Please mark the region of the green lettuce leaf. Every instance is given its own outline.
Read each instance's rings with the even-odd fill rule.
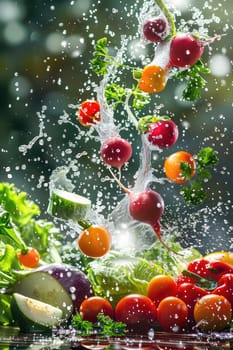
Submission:
[[[22,249],[25,245],[35,247],[39,252],[42,260],[46,262],[61,262],[61,258],[59,253],[61,234],[59,230],[55,227],[53,223],[43,219],[38,219],[38,215],[40,214],[40,208],[33,201],[28,199],[28,194],[17,189],[14,184],[4,183],[0,183],[0,209],[2,207],[0,219],[0,241],[11,245],[15,248]]]
[[[179,242],[175,241],[176,237],[172,235],[168,236],[166,242],[169,246],[175,252],[178,254],[173,254],[169,251],[157,241],[151,245],[147,251],[141,253],[140,256],[148,261],[155,262],[161,266],[166,272],[168,274],[176,278],[186,267],[189,262],[195,259],[203,257],[202,255],[198,250],[193,247],[183,248]]]
[[[113,251],[99,259],[90,262],[87,271],[89,279],[96,295],[102,296],[108,298],[112,303],[114,305],[124,296],[128,294],[135,293],[146,295],[146,291],[148,283],[155,275],[165,273],[165,272],[161,266],[155,263],[150,262],[140,257],[129,256]]]
[[[33,216],[40,214],[40,210],[38,206],[32,201],[27,198],[27,193],[23,192],[16,188],[14,184],[4,183],[0,183],[0,204],[2,208],[6,211],[10,213],[12,221],[18,226],[23,226],[29,223]]]

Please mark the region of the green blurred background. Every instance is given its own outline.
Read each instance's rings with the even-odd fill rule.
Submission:
[[[25,0],[0,0],[0,36],[1,40],[0,65],[0,123],[1,181],[12,181],[20,188],[29,192],[32,199],[37,200],[45,213],[48,201],[48,181],[52,171],[83,152],[90,153],[98,149],[98,144],[89,141],[84,137],[80,138],[83,130],[75,126],[75,109],[80,102],[95,95],[88,80],[98,82],[97,76],[89,75],[89,62],[92,56],[94,41],[104,36],[108,37],[113,47],[119,47],[121,34],[134,35],[138,29],[138,22],[133,9],[142,7],[142,1],[94,0],[61,0],[57,1]],[[233,217],[231,200],[233,187],[232,134],[233,86],[232,63],[233,59],[232,40],[232,20],[233,12],[231,0],[221,1],[178,0],[168,2],[181,12],[177,20],[189,20],[191,28],[195,29],[202,25],[202,15],[209,20],[208,31],[210,36],[224,34],[221,40],[215,42],[205,51],[204,59],[212,69],[212,74],[207,77],[207,88],[203,91],[201,99],[194,104],[180,102],[176,97],[179,93],[180,86],[177,81],[169,81],[167,88],[160,96],[159,103],[164,106],[164,111],[174,114],[174,118],[180,126],[182,135],[174,150],[182,148],[194,153],[203,146],[212,146],[217,150],[220,158],[220,164],[208,186],[209,192],[208,208],[219,206],[219,217],[210,220],[215,227],[215,237],[223,236],[220,244],[229,248],[229,240],[232,236]],[[100,167],[85,156],[82,170],[78,176],[80,185],[78,190],[92,196],[94,201],[104,195],[106,202],[117,202],[119,190],[113,186],[106,185],[107,194],[99,193],[98,184],[101,178],[95,175]],[[171,185],[164,193],[167,202],[171,203],[181,201],[177,187]],[[138,166],[136,159],[127,169],[123,177],[130,182]],[[19,152],[20,145],[24,144],[28,145],[33,138],[39,135],[40,127],[42,135],[26,153]],[[137,41],[133,41],[129,51],[131,58],[139,62]],[[201,11],[199,16],[192,17],[194,6]],[[59,124],[60,117],[66,115],[69,122]],[[155,166],[160,172],[163,165],[155,160]],[[207,241],[213,232],[207,228]],[[150,44],[145,55],[151,55]],[[186,206],[179,202],[180,210]],[[101,174],[105,177],[105,170],[101,169]],[[165,151],[163,157],[171,151]],[[140,146],[136,144],[135,151]]]

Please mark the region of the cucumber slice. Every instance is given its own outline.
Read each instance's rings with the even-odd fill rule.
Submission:
[[[47,210],[50,215],[58,217],[65,220],[72,220],[77,222],[81,220],[85,219],[86,215],[88,211],[91,207],[91,201],[84,197],[74,193],[58,189],[53,189],[50,196],[48,208]]]
[[[21,330],[25,332],[44,332],[51,331],[52,327],[59,324],[62,318],[62,312],[60,309],[43,302],[33,299],[17,293],[13,293],[11,305],[11,311],[14,318],[20,327]]]
[[[69,319],[73,311],[73,305],[71,297],[64,288],[59,281],[52,276],[46,272],[39,271],[35,271],[35,272],[22,276],[20,280],[17,281],[13,288],[15,293],[21,294],[27,297],[35,299],[49,304],[62,310],[62,317],[65,319]]]

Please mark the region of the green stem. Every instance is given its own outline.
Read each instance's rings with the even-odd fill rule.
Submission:
[[[176,32],[175,22],[174,21],[173,17],[171,13],[165,4],[163,0],[155,0],[156,3],[159,8],[161,9],[165,16],[167,20],[170,25],[171,29],[171,34],[170,32],[169,37],[171,36],[175,36]]]
[[[84,220],[79,220],[78,223],[84,230],[90,227],[91,226],[93,225],[88,221]]]
[[[129,104],[129,100],[132,95],[131,93],[126,96],[125,105],[125,109],[128,115],[129,120],[132,122],[136,129],[138,128],[138,121],[130,109]]]

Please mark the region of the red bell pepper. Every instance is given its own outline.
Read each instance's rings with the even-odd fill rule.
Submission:
[[[198,258],[200,259],[196,259],[189,263],[187,267],[187,270],[198,275],[199,276],[208,280],[217,280],[216,275],[216,273],[212,271],[212,270],[210,267],[210,261],[207,261],[209,260],[202,258]]]
[[[178,284],[177,292],[177,296],[185,302],[188,308],[188,316],[190,325],[194,324],[193,312],[194,306],[197,301],[202,297],[205,295],[209,294],[209,291],[208,291],[203,288],[199,287],[196,285],[192,283],[183,283],[179,285]]]
[[[224,296],[225,297],[226,297],[231,304],[233,310],[233,273],[229,273],[222,275],[218,281],[218,286],[212,292],[212,293]]]
[[[232,274],[233,274],[233,267],[232,265],[225,262],[219,261],[212,261],[211,263],[210,261],[207,267],[207,268],[213,279],[217,280],[218,282],[221,277],[222,276],[229,273]]]

